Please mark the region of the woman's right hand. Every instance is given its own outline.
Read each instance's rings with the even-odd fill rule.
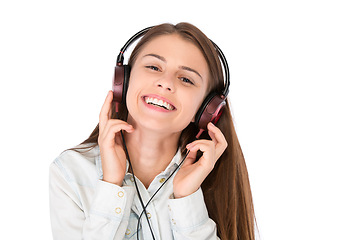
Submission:
[[[98,142],[100,150],[101,159],[103,172],[103,181],[115,184],[121,186],[125,175],[126,167],[126,155],[124,151],[120,131],[124,130],[129,133],[133,132],[134,128],[128,123],[118,119],[111,119],[111,105],[113,97],[113,92],[109,91],[105,101],[102,107],[99,117],[99,133]]]

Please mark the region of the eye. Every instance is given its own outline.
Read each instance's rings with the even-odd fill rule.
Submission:
[[[190,80],[189,79],[184,77],[180,77],[179,79],[188,84],[194,85],[194,83]]]
[[[160,69],[158,67],[150,65],[151,66],[146,66],[146,68],[156,71],[160,71]]]

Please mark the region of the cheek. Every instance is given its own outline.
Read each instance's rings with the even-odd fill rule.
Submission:
[[[186,108],[186,111],[189,119],[191,119],[191,121],[194,121],[195,116],[203,102],[204,99],[201,94],[195,94],[191,96],[183,99],[186,99],[183,106]]]
[[[137,91],[143,87],[145,83],[141,82],[142,79],[145,79],[141,76],[142,75],[136,72],[137,71],[132,71],[130,77],[128,85],[127,94],[126,98],[127,102],[129,101],[133,101],[134,99],[132,98],[136,97],[136,95]]]
[[[137,91],[138,88],[139,90],[138,83],[138,82],[133,80],[136,78],[136,75],[131,75],[130,79],[129,80],[128,87],[126,95],[126,104],[129,111],[130,113],[133,108],[133,106],[135,106],[137,99],[136,99],[138,94]]]

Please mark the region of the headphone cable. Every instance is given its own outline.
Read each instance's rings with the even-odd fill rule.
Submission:
[[[134,181],[135,186],[139,199],[143,209],[139,216],[137,226],[137,240],[139,240],[139,236],[138,233],[140,224],[140,220],[144,212],[146,212],[146,208],[155,196],[166,183],[175,173],[180,167],[183,163],[190,152],[189,148],[181,161],[171,174],[169,176],[156,191],[151,197],[148,201],[146,205],[144,205],[140,192],[137,185],[136,180],[128,152],[123,133],[123,130],[120,131],[121,134],[125,152],[127,158],[129,162],[129,166],[131,170]],[[155,240],[154,234],[151,227],[148,217],[146,217],[147,222],[151,232],[153,240]],[[199,130],[201,131],[197,134],[196,139],[199,139],[199,137],[203,131]]]
[[[135,186],[140,202],[143,209],[142,214],[145,210],[146,212],[146,207],[144,205],[143,201],[141,197],[140,192],[137,185],[136,180],[133,169],[131,163],[130,159],[126,145],[123,133],[123,130],[120,130],[123,142],[124,148],[126,154],[127,160],[128,158],[130,168],[132,173],[133,179],[134,177],[134,182]],[[155,239],[150,223],[148,218],[146,217],[147,222],[149,226],[150,230],[153,240],[155,240]],[[139,220],[141,216],[142,215],[140,215]],[[137,234],[138,236],[138,233]]]
[[[191,150],[187,150],[187,151],[181,162],[179,164],[175,169],[169,176],[156,191],[151,197],[145,206],[145,208],[146,208],[154,197],[165,184],[175,173],[180,167],[181,166],[188,155],[190,151]],[[144,210],[143,210],[140,215],[138,220],[137,227],[137,231],[138,233],[140,223],[140,219],[142,215],[144,212]],[[138,235],[137,233],[137,240],[139,240]]]

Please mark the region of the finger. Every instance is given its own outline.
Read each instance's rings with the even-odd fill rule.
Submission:
[[[113,146],[114,140],[115,139],[115,143],[119,144],[119,141],[116,141],[116,136],[114,136],[115,134],[121,132],[119,131],[124,130],[130,133],[134,131],[134,129],[132,125],[128,124],[128,123],[118,119],[109,119],[106,124],[100,132],[99,130],[99,138],[98,136],[99,146],[100,144],[102,145]]]
[[[183,165],[185,167],[194,163],[196,159],[197,151],[193,151],[189,150],[188,149],[189,153],[184,162]]]
[[[214,142],[213,142],[209,140],[196,140],[198,141],[194,141],[192,145],[191,144],[190,148],[189,148],[191,152],[200,150],[201,152],[214,151],[215,151],[215,146]]]
[[[204,153],[203,154],[202,156],[199,160],[198,163],[200,163],[202,165],[207,166],[212,169],[218,158],[218,156],[216,156],[215,149],[215,143],[209,140],[198,140],[191,146],[190,151],[195,153],[199,150]]]
[[[204,139],[202,139],[200,140],[196,140],[190,143],[186,146],[187,149],[192,150],[192,147],[193,149],[196,145],[201,144],[205,144],[212,141]]]
[[[215,144],[215,146],[218,142],[216,138],[215,133],[209,130],[208,133],[211,139]]]
[[[117,144],[121,145],[122,143],[122,138],[120,138],[119,132],[122,130],[121,127],[116,128],[116,126],[115,126],[111,128],[110,127],[108,134],[102,137],[101,140],[101,145],[104,147],[108,148],[112,148]],[[99,143],[100,145],[100,142]]]
[[[113,98],[113,94],[112,91],[109,91],[106,98],[104,103],[101,109],[99,116],[99,129],[102,130],[106,124],[107,122],[110,118],[109,116],[111,108],[111,103]]]
[[[208,133],[212,140],[215,144],[216,155],[220,157],[225,150],[227,148],[228,144],[225,137],[219,128],[218,128],[213,124],[210,122],[208,125]]]
[[[115,119],[111,119],[109,120],[108,120],[107,124],[104,128],[102,133],[101,134],[101,140],[106,144],[114,143],[116,133],[118,133],[122,130],[124,130],[129,133],[133,132],[134,130],[133,126],[123,121]]]
[[[189,147],[189,149],[194,150],[198,150],[202,151],[204,156],[209,159],[215,158],[214,159],[215,163],[218,160],[225,150],[227,145],[227,141],[223,144],[217,143],[216,145],[214,141],[206,140],[196,140],[198,141],[194,141]]]

